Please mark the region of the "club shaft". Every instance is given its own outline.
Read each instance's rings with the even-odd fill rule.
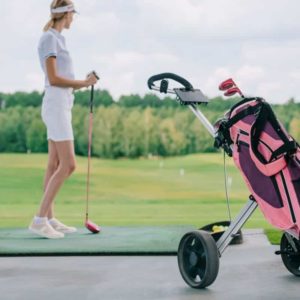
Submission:
[[[92,86],[91,94],[90,107],[89,123],[88,138],[88,161],[87,178],[86,197],[86,221],[88,221],[89,207],[89,201],[90,181],[90,167],[91,155],[92,139],[93,119],[93,100],[94,90],[94,86]]]

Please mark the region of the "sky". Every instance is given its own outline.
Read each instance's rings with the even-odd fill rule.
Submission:
[[[184,77],[211,98],[221,94],[218,90],[219,82],[232,77],[246,95],[260,96],[273,103],[282,103],[293,97],[300,102],[300,0],[131,0],[74,0],[75,4],[80,13],[75,19],[70,30],[63,31],[72,58],[77,79],[84,79],[88,71],[95,70],[101,75],[100,88],[109,90],[116,100],[122,95],[135,94],[143,95],[149,92],[146,83],[149,76],[163,72],[172,72]],[[38,61],[37,46],[43,27],[49,19],[50,0],[10,0],[1,2],[0,13],[0,92],[43,90],[44,77]]]

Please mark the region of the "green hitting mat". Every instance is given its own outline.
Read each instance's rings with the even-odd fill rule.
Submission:
[[[172,255],[176,254],[180,240],[185,233],[196,229],[191,226],[164,226],[162,227],[103,227],[99,234],[93,234],[84,228],[79,229],[77,233],[67,235],[62,239],[51,240],[39,237],[33,234],[27,229],[0,229],[0,256],[18,256],[61,255],[155,255]]]

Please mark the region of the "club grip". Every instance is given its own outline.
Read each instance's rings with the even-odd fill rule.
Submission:
[[[92,70],[94,71],[91,71],[90,74],[89,72],[87,76],[94,75],[98,81],[100,78],[96,71]]]
[[[90,103],[90,112],[93,113],[93,108],[94,94],[94,85],[92,85],[91,88]]]
[[[153,89],[151,88],[153,87],[155,82],[160,80],[167,79],[171,79],[181,84],[188,90],[194,89],[193,88],[192,84],[185,79],[184,78],[172,73],[162,73],[150,77],[148,80],[148,85],[149,89]]]
[[[98,81],[100,78],[96,71],[92,71],[93,75],[95,76]]]

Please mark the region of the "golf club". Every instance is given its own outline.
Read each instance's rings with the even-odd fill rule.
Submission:
[[[219,90],[221,91],[225,91],[224,96],[232,96],[236,94],[236,93],[240,94],[240,96],[244,98],[244,96],[241,91],[238,87],[233,80],[233,79],[230,78],[222,82],[219,86]]]
[[[98,233],[102,230],[101,229],[98,225],[94,223],[89,220],[89,198],[90,178],[90,163],[91,155],[92,137],[93,117],[93,108],[94,90],[94,86],[93,84],[91,88],[90,105],[89,125],[88,144],[88,161],[87,182],[87,187],[86,208],[86,212],[85,227],[90,231],[93,233]],[[99,81],[99,77],[95,71],[93,71],[89,74],[93,74]]]
[[[239,88],[237,87],[233,87],[229,89],[223,94],[226,96],[232,96],[236,94],[237,93],[239,93],[243,98],[243,96]]]
[[[219,85],[219,89],[220,91],[224,91],[229,89],[236,85],[233,80],[234,79],[229,78],[231,79],[228,79],[223,82]]]

